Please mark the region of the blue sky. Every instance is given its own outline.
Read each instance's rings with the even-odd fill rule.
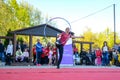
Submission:
[[[52,18],[55,17],[60,17],[64,18],[69,21],[72,27],[72,31],[76,33],[77,35],[81,34],[89,27],[94,32],[99,32],[105,30],[106,27],[109,27],[113,32],[113,8],[112,4],[116,3],[116,28],[117,32],[120,32],[119,25],[120,27],[120,4],[119,0],[23,0],[25,1],[32,5],[36,8],[37,8],[42,12],[42,16],[45,17],[47,16],[45,15],[47,15]],[[58,25],[60,29],[64,29],[67,25],[68,26],[66,22],[62,20],[56,20]],[[108,7],[109,5],[110,7],[104,10],[103,11],[93,15],[85,18],[83,19],[80,18],[90,15],[88,14],[90,14],[100,10],[104,8]],[[71,22],[78,19],[81,19],[77,21],[73,23]]]

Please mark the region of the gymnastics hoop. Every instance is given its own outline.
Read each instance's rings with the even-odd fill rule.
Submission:
[[[55,17],[53,18],[52,18],[48,21],[46,23],[44,29],[44,36],[47,41],[46,36],[46,28],[48,23],[56,19],[60,19],[65,21],[69,26],[71,32],[71,26],[69,22],[69,21],[64,18],[60,17]]]

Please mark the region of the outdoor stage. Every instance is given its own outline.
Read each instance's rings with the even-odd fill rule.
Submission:
[[[38,66],[40,67],[34,66],[23,66],[25,67],[21,66],[8,66],[4,67],[0,67],[0,80],[119,80],[120,78],[120,68],[118,67],[112,66],[114,67],[104,67],[88,66],[82,66],[68,67],[70,66],[66,67],[61,67],[60,69],[56,69],[56,67],[54,66]]]

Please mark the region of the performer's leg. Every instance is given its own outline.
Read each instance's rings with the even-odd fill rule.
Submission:
[[[60,68],[60,64],[62,60],[63,54],[63,48],[62,44],[59,48],[59,56],[57,66],[57,68]]]

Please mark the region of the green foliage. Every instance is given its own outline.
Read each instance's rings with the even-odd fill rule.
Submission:
[[[6,35],[8,30],[11,29],[12,31],[14,30],[23,28],[32,26],[37,25],[41,23],[43,18],[41,16],[41,12],[39,10],[35,9],[27,3],[25,2],[21,2],[18,4],[16,0],[7,0],[3,1],[4,0],[0,1],[0,20],[1,18],[0,23],[0,28],[2,31],[0,34],[0,35],[4,36]]]
[[[13,31],[19,29],[20,29],[33,26],[38,25],[42,23],[43,19],[41,16],[41,12],[37,9],[34,8],[26,2],[22,1],[18,3],[17,0],[0,0],[0,31],[1,29],[0,34],[0,36],[4,36],[8,35],[9,28],[12,32]],[[27,38],[29,37],[24,37],[24,40],[27,41]]]
[[[105,31],[98,33],[93,33],[89,27],[83,34],[83,35],[85,38],[84,39],[80,39],[81,41],[85,41],[94,42],[93,48],[99,47],[102,48],[104,40],[105,41],[109,42],[108,43],[109,48],[112,48],[114,44],[114,34],[109,28],[105,29]],[[117,33],[116,34],[116,43],[120,43],[120,39]],[[84,45],[84,47],[87,51],[89,49],[89,45]],[[79,45],[76,46],[79,47]]]
[[[17,41],[21,43],[23,43],[23,41],[24,41],[22,37],[18,37]]]
[[[9,43],[10,39],[5,39],[4,44],[6,48]],[[10,28],[6,35],[6,36],[10,37],[14,37],[13,36],[10,32],[11,32],[11,30]]]
[[[38,25],[42,23],[44,19],[43,18],[42,16],[41,18],[41,13],[38,9],[32,8],[34,7],[30,5],[26,2],[22,1],[18,3],[16,0],[0,0],[0,36],[12,36],[9,32],[14,30],[21,29],[27,27]],[[86,28],[88,29],[83,33],[84,39],[78,39],[76,40],[85,41],[94,42],[93,48],[94,47],[99,47],[101,48],[103,44],[104,41],[107,41],[108,42],[108,46],[111,48],[114,44],[114,34],[108,27],[105,31],[98,33],[93,33],[90,28]],[[49,41],[52,43],[56,42],[55,41],[55,39],[51,38],[47,38],[47,40],[44,37],[40,38],[43,44],[47,43]],[[21,41],[29,41],[28,38],[28,36],[23,36],[25,37],[18,36],[18,40]],[[120,39],[117,33],[116,34],[116,39],[117,43],[120,43]],[[56,24],[54,23],[57,23],[53,21],[53,22],[48,23],[55,26]],[[89,45],[85,45],[84,48],[87,49],[89,48]],[[5,40],[5,45],[7,45],[9,41],[7,40]],[[36,37],[34,41],[33,39],[34,45],[36,41]],[[77,45],[79,47],[80,47],[78,43]],[[48,17],[49,16],[45,17],[48,18]]]

